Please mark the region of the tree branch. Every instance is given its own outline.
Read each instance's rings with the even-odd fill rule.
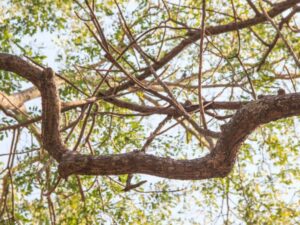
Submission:
[[[85,175],[115,175],[140,173],[174,179],[191,180],[195,180],[226,176],[231,170],[234,164],[240,147],[250,133],[254,131],[257,127],[266,123],[291,116],[300,115],[300,93],[277,95],[279,96],[267,96],[255,101],[249,102],[244,106],[242,102],[218,103],[224,108],[231,109],[235,107],[240,109],[232,116],[230,121],[221,127],[221,133],[216,133],[217,141],[215,146],[210,153],[203,157],[194,159],[180,160],[160,157],[144,153],[140,151],[133,151],[129,153],[97,156],[93,155],[84,155],[77,152],[71,151],[64,145],[60,135],[60,120],[61,106],[55,79],[55,74],[51,68],[40,68],[16,56],[0,53],[0,70],[13,72],[32,82],[41,91],[42,105],[42,145],[47,151],[59,164],[59,173],[64,179],[72,174]],[[114,89],[111,89],[100,96],[107,101],[124,106],[124,102],[118,99],[113,95],[119,91],[127,89],[135,84],[136,79],[142,80],[149,76],[156,70],[160,68],[167,63],[182,51],[185,47],[199,39],[201,36],[201,30],[189,33],[190,36],[173,49],[160,60],[147,68],[144,73],[133,80],[127,82]],[[212,27],[207,27],[205,31],[205,35],[214,35],[248,27],[268,20],[264,15],[258,15],[253,18],[239,22],[235,22],[224,25]],[[275,16],[299,2],[300,0],[287,0],[277,4],[268,13],[270,18]],[[191,105],[184,108],[187,112],[192,112],[195,108],[200,109],[198,105]],[[214,101],[206,105],[204,101],[204,108],[207,109],[217,105]],[[176,108],[164,108],[165,112],[176,112]],[[141,107],[130,103],[126,103],[128,107]],[[156,107],[150,107],[151,110],[160,110]],[[93,98],[90,102],[96,101],[99,98]],[[88,102],[83,100],[83,104],[91,104]]]
[[[201,158],[189,160],[177,160],[169,158],[164,158],[151,155],[138,151],[123,154],[102,156],[92,156],[77,154],[65,153],[59,166],[60,173],[64,178],[71,174],[92,175],[113,175],[133,173],[140,173],[174,179],[203,179],[226,176],[231,170],[235,162],[238,151],[241,145],[250,133],[254,131],[258,126],[280,119],[300,114],[300,93],[265,97],[257,101],[254,101],[241,108],[232,118],[228,124],[222,126],[222,134],[215,147],[211,153]]]

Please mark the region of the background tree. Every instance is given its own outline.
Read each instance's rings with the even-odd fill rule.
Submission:
[[[165,1],[109,1],[48,1],[6,0],[0,2],[0,65],[1,153],[0,222],[6,224],[183,224],[295,224],[300,223],[299,168],[299,118],[300,112],[299,73],[300,61],[299,22],[300,0],[270,1]]]

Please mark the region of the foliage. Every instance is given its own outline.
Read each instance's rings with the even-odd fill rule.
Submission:
[[[9,224],[181,224],[300,224],[300,173],[299,116],[273,122],[257,129],[242,146],[235,167],[228,177],[197,181],[177,181],[137,174],[133,175],[133,184],[146,179],[146,184],[128,192],[124,191],[128,175],[104,176],[71,176],[66,180],[61,180],[57,172],[57,164],[42,147],[35,131],[40,129],[40,123],[8,131],[1,131],[0,185],[0,223]],[[63,103],[91,97],[110,66],[106,55],[91,32],[97,30],[89,19],[90,13],[84,1],[54,0],[49,1],[5,0],[0,2],[0,51],[28,57],[40,65],[49,65],[72,84],[63,83],[58,92]],[[270,23],[261,23],[252,27],[205,38],[203,85],[212,87],[203,89],[204,100],[245,101],[253,100],[249,76],[257,94],[275,94],[278,88],[283,87],[289,92],[295,92],[299,85],[299,70],[283,41],[279,39],[264,62],[263,57],[270,47],[262,42],[272,43],[277,33]],[[129,152],[142,147],[149,136],[164,117],[160,115],[143,116],[131,110],[116,106],[102,99],[91,107],[81,107],[65,112],[62,117],[63,125],[62,137],[71,149],[78,143],[78,151],[97,155]],[[150,61],[155,63],[165,56],[187,36],[201,27],[201,1],[150,1],[119,0],[118,4],[134,37],[141,37],[138,41]],[[199,102],[196,87],[199,64],[199,40],[186,48],[168,64],[157,70],[164,78],[177,100],[183,103],[187,99],[195,103]],[[185,126],[176,126],[156,138],[146,151],[152,154],[181,159],[189,159],[203,156],[209,151],[205,141],[192,133],[193,127],[184,121]],[[121,24],[120,16],[115,0],[88,1],[103,29],[107,41],[113,50],[112,55],[116,57],[131,43]],[[206,27],[222,25],[254,17],[255,13],[246,1],[206,1]],[[129,48],[117,62],[135,78],[148,66],[136,49]],[[0,92],[9,95],[28,88],[30,84],[19,76],[0,70]],[[140,90],[127,89],[130,93],[120,93],[120,100],[145,106],[152,102],[168,106],[160,100]],[[291,27],[300,29],[297,13],[282,29],[282,33],[299,57],[300,53],[299,31],[294,33]],[[115,66],[109,73],[109,82],[103,84],[99,90],[103,92],[124,82],[127,78]],[[40,115],[40,101],[34,100],[25,104],[27,119]],[[20,122],[1,111],[0,118],[1,128]],[[219,120],[210,115],[206,115],[210,128],[216,130],[229,119]],[[292,10],[273,18],[277,25]],[[254,1],[258,9],[261,3],[266,10],[273,7],[264,2]],[[217,114],[225,116],[232,114],[232,110],[219,110]],[[5,154],[15,150],[12,164],[6,164],[12,159]],[[200,115],[193,114],[194,121],[200,121]],[[166,127],[175,123],[168,121]],[[71,126],[73,121],[78,121],[75,126]],[[216,88],[212,86],[222,84]]]

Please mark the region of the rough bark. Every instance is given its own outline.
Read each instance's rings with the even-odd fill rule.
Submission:
[[[215,147],[211,153],[201,158],[189,160],[177,160],[169,158],[164,158],[151,155],[136,151],[129,153],[116,155],[98,156],[90,156],[78,154],[72,154],[66,153],[63,157],[59,167],[60,174],[65,177],[71,174],[102,175],[111,175],[133,173],[140,173],[174,179],[184,179],[193,180],[204,179],[216,177],[224,177],[230,172],[235,162],[238,151],[241,145],[250,133],[254,131],[257,127],[266,123],[291,116],[300,115],[300,93],[286,95],[274,96],[269,96],[256,101],[251,102],[240,109],[236,113],[228,123],[222,126],[222,130],[221,137],[219,138]]]
[[[31,63],[26,61],[21,58],[17,56],[11,55],[12,54],[1,53],[0,61],[0,65],[1,65],[0,69],[6,71],[13,72],[21,76],[31,82],[37,87],[39,88],[40,86],[40,78],[43,71],[42,69]]]
[[[229,173],[234,165],[240,147],[250,133],[254,131],[257,127],[266,123],[291,116],[300,115],[300,93],[264,97],[259,100],[245,103],[239,102],[203,102],[207,109],[238,109],[230,121],[222,126],[214,147],[209,154],[201,158],[186,160],[179,160],[155,156],[139,151],[133,151],[129,153],[113,155],[85,155],[69,150],[64,144],[60,135],[60,111],[68,110],[81,105],[89,104],[100,99],[96,97],[82,101],[64,104],[62,110],[57,90],[57,84],[55,80],[55,74],[52,69],[39,67],[16,56],[0,53],[0,70],[16,73],[34,84],[39,91],[42,99],[42,145],[59,164],[59,174],[65,178],[72,174],[85,175],[114,175],[139,173],[174,179],[206,179],[216,177],[224,177]],[[132,87],[137,83],[129,80],[116,88],[112,88],[104,93],[97,93],[104,100],[120,107],[126,108],[143,113],[152,113],[179,116],[178,111],[173,107],[162,108],[154,107],[146,107],[131,103],[125,102],[114,97],[113,94]],[[150,76],[153,72],[163,67],[187,47],[201,38],[201,30],[188,32],[185,39],[158,61],[148,67],[136,78],[141,81]],[[205,32],[208,37],[249,27],[267,21],[266,17],[262,14],[257,14],[252,18],[242,21],[206,28]],[[11,106],[10,100],[18,103],[13,107],[20,107],[28,99],[38,96],[37,90],[33,89],[26,92],[3,98],[2,108]],[[287,0],[277,4],[267,13],[271,18],[276,16],[296,5],[300,0]],[[183,106],[188,113],[200,108],[198,105]]]
[[[259,126],[266,123],[291,116],[300,115],[300,93],[288,94],[273,96],[267,96],[242,106],[235,114],[228,123],[221,127],[221,135],[218,139],[214,148],[209,154],[201,158],[188,160],[179,160],[155,156],[138,151],[123,154],[94,156],[95,155],[84,155],[68,150],[63,143],[61,139],[59,130],[60,106],[60,102],[54,77],[54,72],[49,68],[44,70],[38,69],[33,65],[23,62],[22,59],[5,54],[0,54],[0,69],[15,72],[37,85],[41,93],[42,101],[42,134],[43,146],[49,153],[59,164],[59,172],[62,177],[66,177],[73,174],[86,175],[113,175],[139,173],[174,179],[204,179],[216,177],[224,177],[230,172],[234,164],[239,148],[246,138],[252,132]],[[7,67],[7,57],[16,61],[16,69],[11,63]],[[29,68],[19,69],[17,65],[22,65]],[[24,73],[25,69],[32,73]]]
[[[53,157],[58,161],[60,161],[63,153],[67,151],[62,141],[60,134],[60,100],[58,95],[58,91],[55,82],[54,78],[55,72],[50,68],[46,68],[43,73],[41,79],[41,89],[42,109],[42,134],[43,146],[49,153]]]

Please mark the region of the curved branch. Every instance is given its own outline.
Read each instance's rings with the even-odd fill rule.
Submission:
[[[42,134],[43,146],[49,153],[53,157],[59,162],[63,154],[68,151],[62,141],[60,133],[60,101],[54,77],[55,77],[54,71],[50,68],[46,68],[43,73],[43,75],[41,78],[41,87],[40,92],[41,90],[42,106]]]
[[[256,101],[251,102],[240,109],[227,124],[222,126],[222,132],[221,136],[218,140],[216,146],[211,153],[201,158],[189,160],[177,160],[169,158],[164,158],[151,155],[139,151],[135,151],[128,153],[115,155],[97,156],[85,155],[68,152],[63,156],[59,166],[59,171],[62,177],[66,177],[72,174],[89,175],[113,175],[139,173],[147,174],[166,178],[188,180],[195,180],[226,176],[231,170],[234,164],[239,149],[241,145],[250,133],[254,131],[259,126],[279,119],[297,115],[300,115],[300,93],[275,96],[268,96]]]
[[[100,156],[84,155],[69,151],[62,142],[59,131],[60,101],[52,69],[48,68],[41,73],[38,69],[37,74],[25,75],[20,72],[20,75],[40,85],[42,101],[42,134],[43,146],[49,153],[53,157],[59,162],[59,172],[61,176],[66,177],[72,174],[99,175],[113,175],[133,173],[143,173],[167,178],[178,179],[204,179],[216,177],[224,177],[230,172],[234,164],[238,150],[246,137],[260,125],[279,119],[300,114],[300,93],[286,95],[272,96],[268,96],[256,101],[251,102],[239,109],[229,122],[221,127],[222,133],[211,153],[201,158],[189,160],[178,160],[159,157],[143,153],[139,151],[134,151],[130,153],[104,156]],[[6,64],[1,66],[1,54],[0,56],[0,69],[7,69]]]
[[[23,60],[18,57],[7,54],[0,54],[0,69],[3,70],[13,72],[32,82],[40,90],[42,99],[42,138],[43,146],[49,153],[54,158],[59,162],[59,172],[62,177],[66,177],[72,174],[91,175],[113,175],[139,173],[174,179],[204,179],[216,177],[224,177],[230,172],[234,164],[239,149],[241,145],[250,133],[254,131],[260,125],[283,118],[296,115],[300,115],[300,93],[284,95],[263,97],[263,98],[249,103],[241,107],[231,119],[229,122],[221,127],[222,132],[213,150],[207,155],[201,158],[189,160],[179,160],[154,156],[138,151],[123,154],[102,156],[84,155],[68,150],[61,139],[59,130],[60,106],[60,102],[54,77],[54,73],[51,68],[42,69]],[[208,35],[212,35],[217,34],[235,29],[241,29],[267,20],[264,16],[260,15],[251,20],[243,21],[238,24],[217,26],[220,28],[207,28]],[[168,54],[157,64],[153,66],[156,70],[169,61],[191,43],[200,38],[198,31],[189,38],[185,40]],[[278,4],[267,14],[273,17],[299,2],[300,0],[288,0]],[[129,82],[119,87],[117,90],[128,87],[132,84]],[[138,78],[143,79],[151,73],[146,72]]]
[[[39,88],[40,86],[40,77],[43,71],[43,69],[39,67],[38,67],[34,64],[24,60],[20,57],[9,54],[4,53],[0,53],[0,69],[6,71],[12,72],[17,74],[28,80],[33,83],[33,84]]]

